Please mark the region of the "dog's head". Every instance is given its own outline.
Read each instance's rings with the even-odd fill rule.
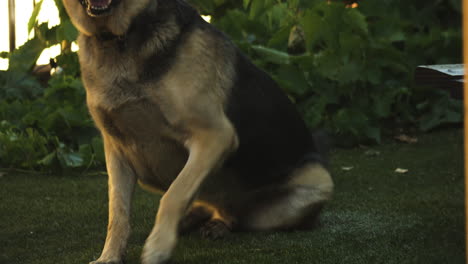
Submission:
[[[132,20],[147,6],[150,0],[63,0],[64,5],[73,23],[81,33],[89,36],[101,33],[102,32],[110,32],[116,35],[124,35],[128,29]]]

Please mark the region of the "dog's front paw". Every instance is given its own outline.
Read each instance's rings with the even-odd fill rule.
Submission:
[[[156,232],[156,234],[150,236],[147,240],[144,246],[141,258],[143,264],[160,264],[167,263],[171,256],[171,254],[175,246],[177,240],[175,234],[168,232]]]
[[[230,233],[230,228],[222,221],[217,219],[213,219],[205,223],[200,230],[202,236],[206,238],[214,240],[218,239],[223,238]]]
[[[170,252],[166,252],[155,250],[151,251],[144,249],[142,256],[142,264],[161,264],[168,263],[170,256]]]
[[[121,260],[109,260],[111,261],[102,260],[98,259],[98,260],[93,261],[88,264],[123,264],[125,263]]]

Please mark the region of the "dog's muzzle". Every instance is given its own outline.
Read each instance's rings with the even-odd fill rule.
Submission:
[[[84,8],[85,8],[88,15],[93,17],[97,17],[104,16],[108,15],[112,9],[117,3],[120,0],[80,0],[80,2]]]

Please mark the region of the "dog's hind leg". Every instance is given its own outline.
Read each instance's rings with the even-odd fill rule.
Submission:
[[[183,219],[181,221],[179,225],[179,233],[182,234],[188,233],[199,228],[205,223],[211,219],[214,213],[214,209],[203,204],[199,203],[195,201],[187,212]]]
[[[109,214],[107,235],[103,251],[99,259],[89,264],[116,264],[123,263],[122,260],[126,247],[128,238],[130,234],[130,216],[131,200],[136,180],[136,176],[131,168],[119,152],[115,150],[111,145],[105,141],[106,164],[108,173]]]
[[[179,225],[179,233],[184,234],[195,230],[199,230],[202,236],[209,239],[215,240],[221,238],[230,233],[232,225],[232,222],[229,221],[230,219],[221,214],[218,209],[208,204],[199,201],[195,201],[192,206],[188,211],[185,217],[181,221]]]
[[[283,185],[267,187],[250,194],[243,206],[234,210],[236,214],[238,222],[237,226],[241,229],[252,230],[277,230],[301,228],[312,226],[325,202],[330,199],[333,189],[333,182],[327,170],[320,165],[309,163],[294,171],[290,177],[289,181]]]

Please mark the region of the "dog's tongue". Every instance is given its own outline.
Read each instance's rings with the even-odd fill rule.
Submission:
[[[105,7],[109,6],[112,1],[113,0],[89,0],[90,5],[94,7]]]

